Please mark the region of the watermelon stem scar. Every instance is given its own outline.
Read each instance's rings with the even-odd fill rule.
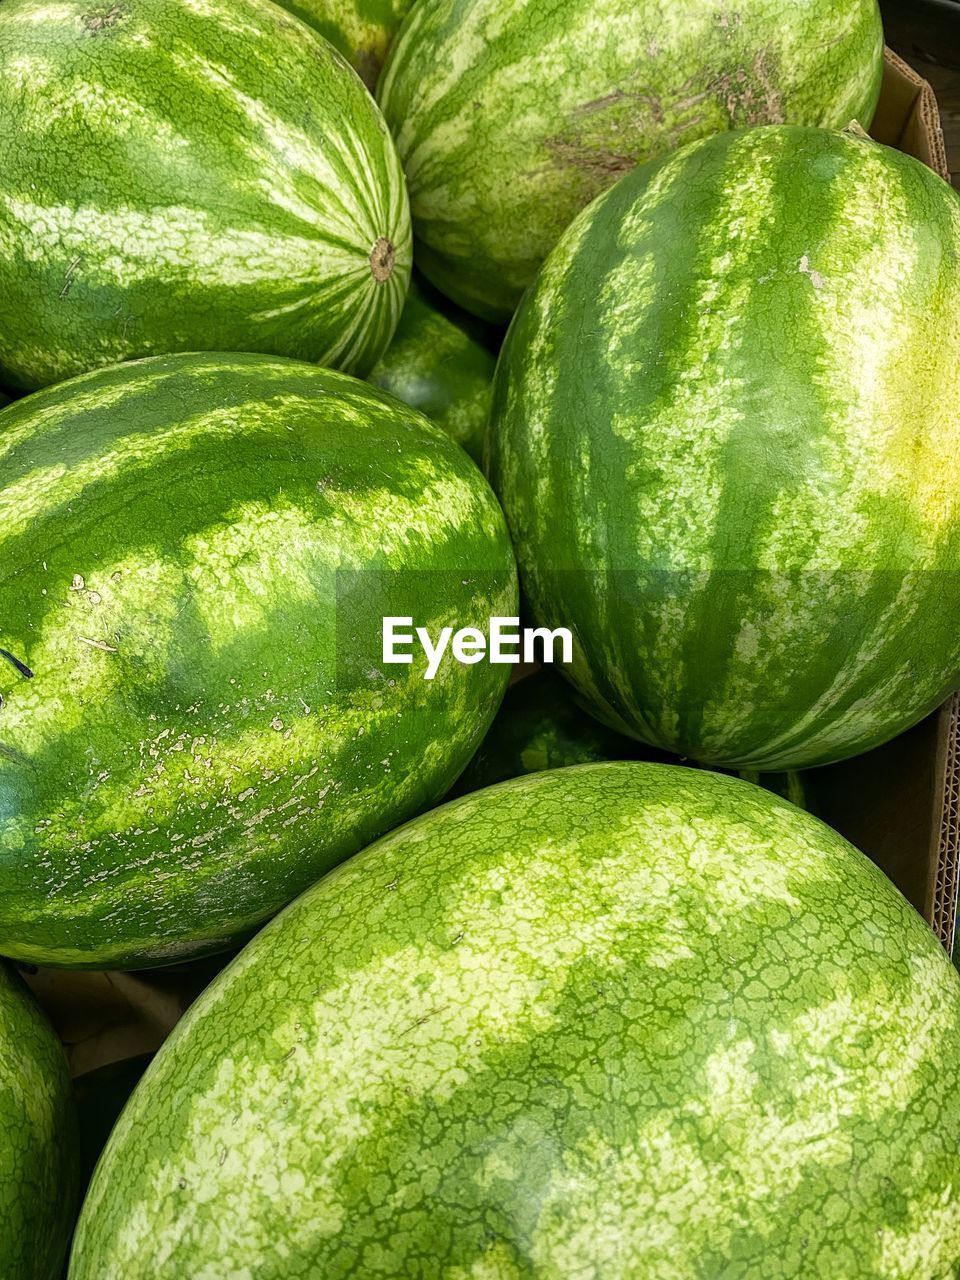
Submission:
[[[378,283],[385,283],[390,277],[394,269],[396,258],[396,252],[395,247],[391,241],[384,237],[380,237],[374,245],[369,258],[371,272]]]
[[[5,659],[22,675],[28,679],[34,678],[34,673],[28,667],[9,652],[0,648],[0,657]]]

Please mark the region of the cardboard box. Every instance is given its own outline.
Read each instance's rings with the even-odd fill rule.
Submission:
[[[807,774],[808,786],[819,815],[872,857],[927,919],[949,952],[954,942],[960,874],[960,694],[938,713],[894,742],[863,757]],[[216,960],[145,973],[67,973],[49,970],[27,971],[26,978],[52,1018],[64,1042],[74,1075],[157,1049],[221,963]],[[949,173],[937,102],[929,85],[892,52],[887,51],[882,99],[872,131],[876,139],[914,155],[947,180]]]
[[[863,756],[805,774],[805,779],[812,806],[819,816],[872,858],[927,920],[951,955],[955,942],[960,861],[960,695],[955,696],[940,711],[894,741]]]
[[[884,80],[881,98],[871,131],[872,136],[879,141],[920,159],[948,182],[950,175],[938,104],[931,86],[891,50],[887,49],[885,55]]]

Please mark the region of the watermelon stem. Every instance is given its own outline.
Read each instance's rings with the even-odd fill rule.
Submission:
[[[396,261],[396,252],[395,247],[391,241],[384,237],[380,237],[373,246],[369,258],[371,272],[378,283],[384,283],[391,277]]]

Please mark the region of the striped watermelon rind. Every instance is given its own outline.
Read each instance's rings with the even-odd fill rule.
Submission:
[[[76,1125],[66,1059],[54,1032],[18,978],[0,964],[0,1239],[0,1273],[4,1280],[59,1280],[73,1229],[79,1198],[79,1166]]]
[[[769,121],[843,128],[854,118],[869,127],[879,97],[883,62],[883,33],[877,0],[693,0],[638,5],[629,0],[437,0],[414,6],[392,48],[377,92],[405,167],[418,246],[417,265],[454,302],[489,319],[508,320],[543,260],[576,214],[620,176],[646,160],[721,130]]]
[[[576,640],[571,677],[597,717],[657,747],[720,767],[768,771],[810,767],[867,751],[908,728],[937,706],[960,681],[960,495],[945,480],[960,464],[960,330],[960,197],[918,161],[852,134],[785,126],[718,135],[625,177],[571,226],[516,315],[498,367],[490,432],[490,474],[508,517],[527,594],[539,623],[572,627]]]
[[[431,683],[419,652],[413,666],[383,666],[382,618],[410,614],[434,633],[451,619],[483,628],[491,615],[516,613],[516,572],[502,513],[478,469],[441,430],[393,398],[342,374],[274,357],[199,355],[160,357],[96,372],[8,406],[0,439],[0,695],[0,952],[34,964],[131,969],[222,950],[275,912],[337,862],[443,796],[477,747],[501,700],[509,668],[445,662]]]
[[[268,0],[232,0],[228,7],[167,0],[64,0],[53,13],[43,0],[4,0],[0,15],[0,373],[11,386],[32,390],[110,362],[180,350],[249,350],[291,356],[364,374],[386,349],[402,310],[411,267],[409,212],[403,174],[386,126],[370,96],[328,43]]]
[[[343,1277],[751,1275],[803,1280],[812,1275],[943,1277],[960,1260],[960,981],[925,924],[869,861],[815,819],[748,783],[699,771],[626,762],[546,772],[460,799],[394,832],[314,888],[261,934],[197,1002],[148,1071],[112,1136],[83,1210],[72,1257],[72,1280],[145,1272],[155,1280],[225,1272]]]
[[[280,0],[283,6],[316,29],[340,51],[355,68],[371,91],[375,88],[389,45],[414,0]]]

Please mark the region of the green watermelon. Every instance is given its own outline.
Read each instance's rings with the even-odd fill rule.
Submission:
[[[111,1138],[80,1217],[70,1278],[222,1276],[425,1277],[749,1277],[931,1280],[952,1275],[960,1260],[960,982],[930,930],[870,862],[817,820],[748,783],[700,771],[631,762],[545,772],[460,799],[394,832],[311,890],[259,935],[192,1008],[147,1072]]]
[[[388,48],[403,18],[414,0],[279,0],[284,7],[315,28],[349,60],[372,91],[375,87]]]
[[[767,771],[815,766],[868,750],[918,722],[960,683],[960,489],[949,480],[960,468],[960,197],[916,160],[853,135],[791,126],[720,134],[627,176],[573,223],[518,312],[499,363],[490,431],[490,473],[506,511],[536,621],[574,629],[574,664],[565,670],[597,716],[650,744],[716,766]]]
[[[288,355],[364,374],[386,349],[402,310],[411,264],[409,216],[402,171],[381,115],[369,95],[330,45],[268,0],[230,0],[229,4],[153,0],[3,0],[0,20],[0,376],[16,388],[34,389],[113,361],[183,350],[244,350]]]
[[[103,370],[37,394],[3,411],[0,456],[0,954],[57,967],[127,968],[172,962],[224,949],[368,841],[442,797],[474,752],[499,705],[509,667],[446,662],[429,682],[421,654],[410,667],[382,665],[382,617],[411,615],[434,633],[451,619],[485,629],[489,615],[516,613],[515,566],[502,514],[479,470],[441,430],[392,398],[345,375],[274,357],[202,355],[160,357]]]
[[[465,327],[436,308],[419,288],[412,284],[398,329],[392,344],[368,378],[371,383],[391,393],[431,417],[479,463],[482,457],[496,362],[494,356]]]
[[[578,706],[567,683],[551,669],[545,668],[522,679],[510,689],[482,744],[451,792],[451,796],[458,796],[519,776],[572,765],[636,758],[641,749],[635,741],[601,724]]]
[[[876,0],[679,0],[638,3],[633,0],[434,0],[414,6],[391,52],[377,93],[407,172],[419,266],[438,288],[465,308],[492,319],[508,319],[544,259],[578,211],[635,165],[715,132],[768,121],[842,128],[855,119],[869,126],[877,103],[882,79],[883,33]]]
[[[0,1196],[0,1275],[5,1280],[58,1280],[74,1226],[79,1196],[77,1132],[65,1055],[54,1032],[24,987],[6,966],[0,965]]]

